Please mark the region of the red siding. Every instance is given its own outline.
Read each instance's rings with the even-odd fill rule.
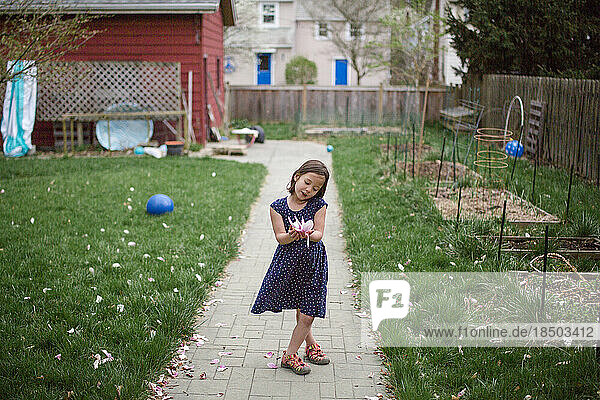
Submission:
[[[208,67],[213,79],[217,80],[216,57],[223,58],[223,26],[221,10],[216,13],[200,15],[121,15],[95,20],[93,28],[100,31],[77,51],[64,58],[70,61],[144,61],[181,62],[181,86],[187,97],[188,71],[193,71],[193,93],[192,118],[194,131],[198,140],[205,141],[205,118],[203,64],[204,55],[208,55]],[[52,134],[47,127],[49,124],[37,123],[34,138],[38,144],[48,144]],[[209,87],[207,93],[219,125],[220,119]],[[220,96],[223,101],[223,89]]]
[[[216,14],[204,14],[202,26],[202,40],[204,57],[207,57],[207,68],[213,80],[213,85],[221,104],[224,104],[223,69],[222,67],[224,54],[223,43],[223,19],[220,9]],[[218,109],[217,103],[209,82],[206,89],[206,95],[213,111],[217,126],[221,125],[221,119]],[[218,59],[220,66],[220,71],[217,71]]]

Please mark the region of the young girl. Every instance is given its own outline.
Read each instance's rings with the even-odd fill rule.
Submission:
[[[280,312],[284,309],[296,309],[296,325],[292,333],[290,342],[282,357],[281,366],[301,375],[309,373],[310,369],[297,354],[299,347],[306,341],[306,360],[312,363],[321,365],[328,364],[330,360],[322,351],[311,333],[311,326],[315,317],[325,318],[328,271],[328,265],[325,247],[322,241],[325,225],[325,217],[327,204],[323,199],[329,177],[329,171],[323,163],[317,160],[308,160],[294,172],[287,188],[290,194],[273,202],[270,206],[271,221],[278,245],[251,312],[257,314],[267,311]],[[305,222],[311,220],[315,225],[305,233],[299,232],[290,224],[297,220]]]

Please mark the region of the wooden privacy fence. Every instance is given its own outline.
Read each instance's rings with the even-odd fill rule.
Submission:
[[[568,79],[505,75],[484,75],[479,79],[468,81],[461,89],[462,95],[469,93],[478,93],[480,102],[487,108],[481,126],[503,128],[505,123],[507,105],[516,94],[523,100],[525,116],[524,143],[527,130],[527,124],[531,116],[530,107],[532,100],[544,103],[544,121],[540,139],[541,145],[538,155],[540,160],[559,167],[570,168],[573,162],[576,173],[589,179],[600,180],[600,81],[594,80]],[[512,108],[509,127],[515,135],[519,134],[520,112],[515,112],[518,108]]]
[[[256,121],[279,122],[336,123],[368,124],[389,123],[399,123],[407,111],[414,118],[422,112],[425,88],[397,87],[328,87],[306,86],[229,86],[227,99],[230,119],[246,119]],[[427,97],[426,120],[438,120],[445,89],[430,88]]]

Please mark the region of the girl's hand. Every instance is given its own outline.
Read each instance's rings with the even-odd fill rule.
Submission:
[[[296,231],[293,227],[290,227],[288,231],[289,234],[292,239],[291,241],[293,242],[294,241],[302,239],[300,233]]]

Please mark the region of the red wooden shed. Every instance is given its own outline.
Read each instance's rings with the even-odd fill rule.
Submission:
[[[193,71],[192,109],[191,114],[193,129],[197,140],[202,143],[207,142],[209,123],[207,104],[211,105],[216,121],[211,125],[220,125],[221,121],[216,98],[222,103],[224,99],[223,75],[223,27],[235,25],[235,15],[234,0],[193,1],[189,0],[172,1],[135,0],[126,2],[111,0],[63,0],[58,2],[71,12],[87,12],[100,15],[97,19],[92,20],[92,28],[99,32],[76,51],[64,57],[63,61],[141,61],[181,63],[181,84],[187,96],[188,72]],[[32,137],[33,143],[40,146],[54,146],[54,137],[52,123],[45,121],[37,121]],[[207,77],[212,77],[212,84]]]

